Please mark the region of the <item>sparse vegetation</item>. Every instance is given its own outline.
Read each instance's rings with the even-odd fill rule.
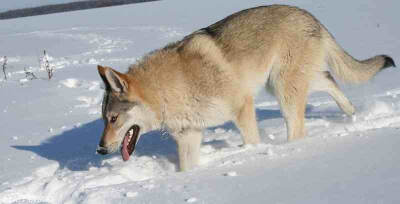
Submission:
[[[32,71],[28,71],[25,66],[24,70],[25,74],[25,78],[31,80],[38,79],[38,77],[36,77],[36,76]]]
[[[43,52],[43,56],[39,57],[39,69],[47,72],[47,79],[50,80],[53,78],[54,74],[54,70],[55,70],[54,66],[50,63],[50,59],[45,49]],[[28,69],[27,70],[27,67],[24,68],[25,78],[29,80],[42,79],[46,79],[43,77],[37,77],[33,71]],[[8,59],[7,56],[4,56],[0,62],[3,64],[1,65],[4,76],[5,81],[8,79],[7,74],[8,63]]]
[[[53,76],[54,72],[54,66],[51,65],[49,61],[49,58],[46,52],[46,50],[44,50],[43,55],[44,56],[39,59],[40,69],[42,69],[46,70],[48,77],[49,81]]]
[[[4,75],[4,79],[7,80],[6,67],[7,69],[7,60],[8,62],[7,56],[4,56],[3,59],[3,63],[2,67]]]

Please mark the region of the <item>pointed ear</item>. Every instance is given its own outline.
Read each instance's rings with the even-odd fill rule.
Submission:
[[[103,67],[99,65],[98,66],[98,70],[101,77],[102,78],[107,90],[109,90],[119,94],[126,93],[128,90],[128,84],[125,75],[108,67]]]
[[[108,91],[112,90],[111,89],[111,88],[106,78],[105,74],[106,68],[100,65],[97,66],[99,74],[102,79],[105,86],[105,90]]]

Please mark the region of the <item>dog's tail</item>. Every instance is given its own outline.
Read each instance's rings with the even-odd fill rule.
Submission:
[[[378,55],[371,58],[360,61],[354,58],[350,55],[342,48],[337,43],[331,34],[326,30],[324,30],[324,43],[325,49],[327,53],[327,61],[329,66],[334,72],[336,76],[345,81],[355,83],[359,83],[364,82],[368,80],[373,77],[376,73],[383,69],[390,67],[395,67],[395,63],[391,57],[387,55]]]

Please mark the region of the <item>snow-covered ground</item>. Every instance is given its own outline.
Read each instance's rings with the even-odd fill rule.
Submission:
[[[147,52],[181,38],[192,31],[206,26],[236,11],[253,6],[277,3],[296,5],[308,10],[324,23],[346,50],[357,58],[366,58],[376,54],[389,54],[400,63],[400,28],[398,24],[400,1],[392,0],[383,2],[371,0],[338,2],[334,1],[233,1],[194,1],[177,0],[155,2],[0,21],[0,56],[8,56],[8,81],[0,80],[0,203],[216,203],[400,203],[400,136],[400,72],[396,69],[388,69],[379,74],[369,83],[358,86],[341,84],[342,88],[357,108],[356,118],[346,118],[327,94],[315,94],[310,97],[306,123],[308,135],[304,140],[286,143],[286,130],[276,102],[272,97],[262,93],[257,100],[257,112],[263,144],[253,147],[243,147],[238,130],[231,124],[205,130],[202,151],[201,167],[188,172],[176,172],[177,157],[174,142],[168,135],[153,132],[143,136],[139,142],[135,155],[127,162],[123,162],[119,154],[101,156],[94,154],[104,125],[99,116],[103,89],[96,68],[97,64],[108,65],[122,71]],[[38,65],[44,49],[48,52],[51,65],[55,68],[54,79],[46,80],[46,73]],[[25,80],[24,68],[33,72],[41,79]]]

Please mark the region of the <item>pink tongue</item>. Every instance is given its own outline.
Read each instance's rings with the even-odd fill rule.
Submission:
[[[130,156],[128,152],[128,147],[127,147],[129,142],[128,141],[128,136],[125,136],[123,142],[121,152],[122,157],[124,161],[130,160],[129,159]]]

